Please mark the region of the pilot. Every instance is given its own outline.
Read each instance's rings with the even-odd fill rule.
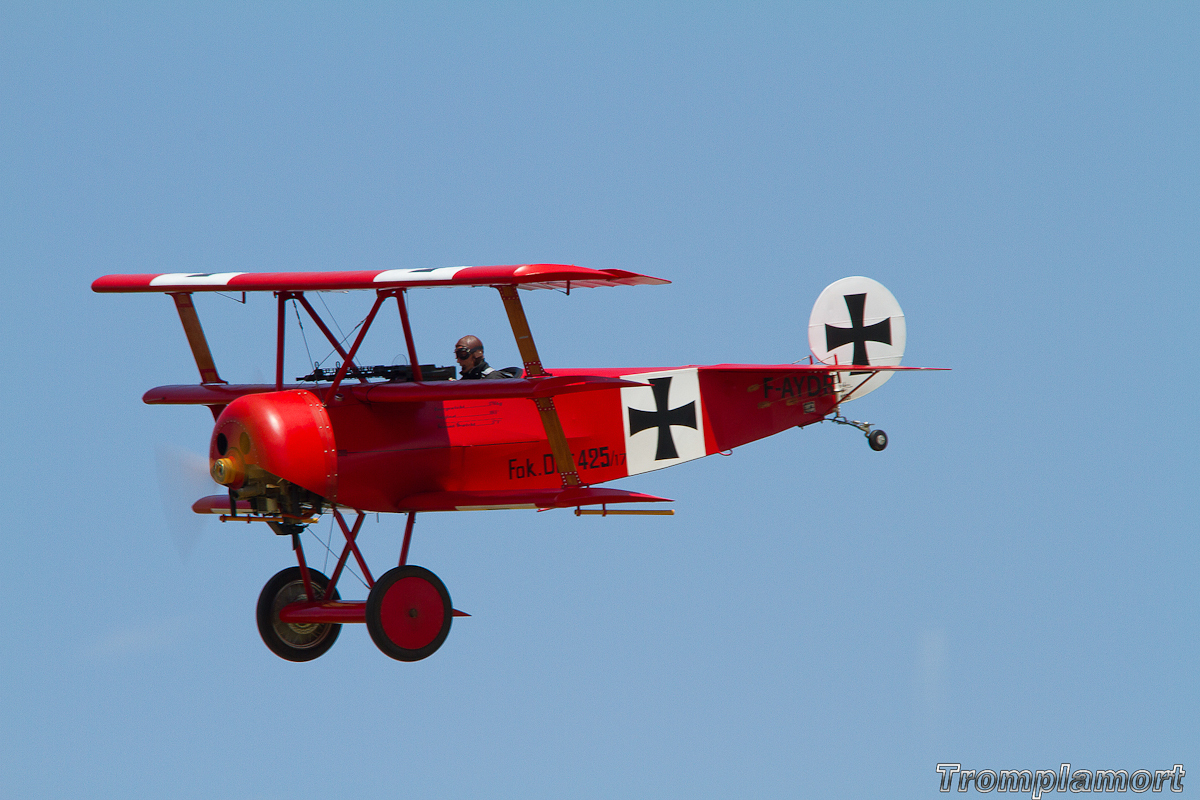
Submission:
[[[476,337],[472,335],[463,336],[455,345],[455,356],[461,369],[461,379],[465,380],[484,379],[502,379],[509,376],[489,366],[484,358],[484,350],[482,342]]]

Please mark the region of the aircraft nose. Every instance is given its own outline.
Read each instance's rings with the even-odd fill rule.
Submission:
[[[246,463],[250,444],[248,434],[235,422],[217,426],[210,450],[210,475],[216,483],[234,489],[239,488],[244,484],[246,476]]]
[[[210,472],[216,483],[237,490],[248,484],[278,483],[282,479],[330,500],[336,496],[337,454],[331,423],[327,413],[316,396],[306,390],[289,391],[242,395],[228,404],[217,418],[210,444]]]

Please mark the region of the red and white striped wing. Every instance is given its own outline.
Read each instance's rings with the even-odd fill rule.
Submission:
[[[449,286],[490,286],[515,285],[524,289],[563,289],[607,286],[667,284],[667,280],[617,269],[598,270],[572,265],[546,264],[501,266],[468,266],[416,269],[322,272],[240,272],[106,275],[94,281],[91,288],[97,292],[186,292],[209,291],[239,292],[256,291],[318,291]]]

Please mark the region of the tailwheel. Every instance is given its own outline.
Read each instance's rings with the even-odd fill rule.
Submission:
[[[842,425],[848,425],[856,428],[863,432],[871,449],[875,451],[883,451],[888,445],[888,436],[883,430],[872,428],[871,423],[848,419],[839,413],[833,415],[826,417],[822,421],[827,421]]]
[[[368,596],[366,607],[366,625],[374,642],[384,654],[401,661],[417,661],[432,655],[444,642],[449,632],[453,615],[450,596],[443,582],[433,572],[418,566],[406,565],[389,570],[374,583]]]
[[[267,647],[278,656],[288,661],[301,662],[312,660],[324,654],[335,642],[340,632],[341,623],[310,623],[290,624],[282,622],[279,617],[281,609],[294,602],[325,599],[336,600],[340,598],[335,588],[329,598],[325,597],[328,581],[326,576],[315,570],[308,570],[315,598],[308,598],[300,567],[290,567],[279,572],[267,582],[260,595],[257,608],[257,621],[260,634]]]

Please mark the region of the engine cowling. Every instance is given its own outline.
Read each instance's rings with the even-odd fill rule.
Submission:
[[[337,496],[337,454],[333,430],[327,411],[312,391],[294,390],[244,395],[229,403],[216,421],[210,443],[210,473],[216,482],[238,492],[242,498],[270,494],[271,486],[277,491],[282,481],[303,488],[331,503]]]

